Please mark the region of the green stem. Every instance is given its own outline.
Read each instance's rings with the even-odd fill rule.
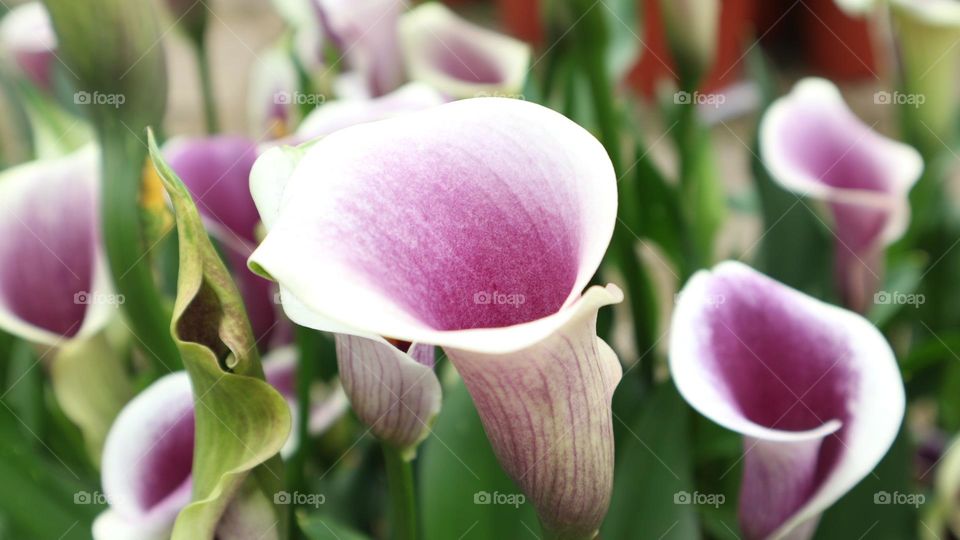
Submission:
[[[206,130],[208,134],[216,134],[219,130],[219,124],[210,66],[210,61],[208,49],[201,40],[196,45],[197,56],[203,102],[204,106],[204,113]]]
[[[158,291],[150,265],[149,249],[145,246],[140,213],[140,195],[142,172],[147,153],[146,148],[120,119],[104,114],[98,133],[102,146],[102,188],[101,215],[104,243],[115,288],[124,297],[123,308],[139,346],[147,350],[146,358],[153,364],[155,375],[181,368],[180,356],[169,333],[170,317],[166,301]]]
[[[402,452],[388,444],[382,444],[386,467],[393,532],[392,539],[397,540],[417,540],[417,526],[415,492],[411,462],[405,458]]]

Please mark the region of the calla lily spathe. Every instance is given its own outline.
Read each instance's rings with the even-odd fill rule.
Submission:
[[[616,287],[593,287],[581,294],[598,267],[612,235],[617,209],[616,179],[608,156],[593,136],[563,116],[538,105],[512,99],[484,98],[459,101],[390,119],[340,130],[302,148],[273,150],[275,166],[255,165],[251,189],[269,233],[250,259],[251,267],[280,282],[287,314],[299,324],[386,344],[385,339],[441,346],[465,380],[501,464],[531,498],[547,530],[573,537],[592,537],[607,510],[612,482],[613,450],[610,399],[621,369],[611,350],[596,337],[595,320],[598,308],[622,300]],[[374,384],[369,398],[376,399],[382,391]]]
[[[8,12],[0,22],[0,46],[5,54],[10,55],[13,62],[26,77],[39,88],[49,90],[52,84],[53,70],[56,60],[57,39],[52,26],[49,14],[41,2],[33,1],[15,7]]]
[[[398,46],[397,21],[406,4],[405,0],[313,0],[318,7],[321,24],[326,36],[336,45],[346,61],[349,69],[359,74],[364,81],[371,98],[391,92],[404,82],[404,69]]]
[[[876,133],[849,110],[837,88],[830,82],[820,79],[805,79],[797,84],[791,93],[771,105],[760,124],[760,145],[763,160],[773,179],[789,191],[826,201],[832,213],[834,233],[836,237],[835,270],[839,290],[845,305],[861,313],[866,310],[881,280],[884,248],[904,234],[910,219],[908,193],[922,173],[923,162],[919,153],[909,146]]]
[[[94,523],[93,535],[96,540],[148,540],[168,538],[179,511],[190,502],[194,441],[194,405],[190,381],[185,371],[169,374],[155,382],[125,406],[112,426],[105,442],[102,460],[102,482],[105,498],[110,506]],[[249,497],[237,497],[228,507],[218,527],[218,538],[275,538],[273,511],[262,512],[266,520],[255,519],[258,513],[248,511],[257,505],[257,499]],[[268,382],[284,395],[295,412],[295,390],[296,350],[288,347],[272,351],[264,360],[264,370]],[[321,433],[330,427],[346,409],[346,399],[339,387],[314,402],[309,423],[311,433]],[[287,455],[297,447],[293,434],[282,452]],[[223,533],[227,528],[234,534],[241,530],[245,536],[231,536]]]
[[[116,312],[122,297],[113,294],[103,251],[99,227],[99,153],[95,147],[90,146],[61,158],[35,161],[8,169],[0,175],[0,235],[4,239],[0,246],[0,328],[34,343],[54,345],[65,339],[89,336],[101,329]]]
[[[245,263],[257,242],[257,228],[260,222],[259,215],[248,188],[250,171],[258,155],[258,147],[255,141],[239,136],[222,135],[204,138],[173,137],[163,148],[165,158],[190,191],[201,215],[205,220],[205,226],[224,248],[224,252],[244,301],[255,338],[263,348],[268,344],[280,321],[275,300],[275,286],[270,282],[250,272]]]
[[[681,394],[699,412],[719,424],[744,436],[744,455],[739,514],[741,529],[747,539],[778,538],[806,539],[812,537],[820,514],[848,491],[874,468],[895,440],[904,415],[905,393],[894,354],[880,332],[862,316],[818,301],[769,278],[740,263],[726,262],[709,271],[698,272],[681,291],[673,318],[670,340],[670,371]]]
[[[466,98],[487,95],[516,95],[521,93],[528,73],[531,51],[526,43],[476,25],[458,16],[440,3],[431,2],[419,6],[401,16],[399,25],[402,50],[410,79],[426,83],[454,98]]]

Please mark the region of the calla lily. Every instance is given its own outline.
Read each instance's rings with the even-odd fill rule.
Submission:
[[[299,107],[293,98],[300,88],[299,74],[290,53],[282,47],[274,47],[259,56],[252,68],[248,92],[247,114],[254,134],[259,137],[266,135],[272,138],[281,138],[289,134],[300,118]]]
[[[16,65],[32,83],[41,88],[47,90],[51,88],[56,55],[57,39],[51,23],[49,14],[41,2],[33,1],[15,7],[8,12],[0,22],[0,47],[9,54]]]
[[[314,0],[319,9],[321,24],[326,35],[340,51],[351,69],[361,74],[366,83],[371,97],[383,95],[399,87],[404,80],[403,65],[397,44],[397,20],[405,4],[404,0]]]
[[[403,53],[411,79],[426,83],[455,98],[462,98],[501,94],[516,95],[522,91],[527,75],[531,52],[528,44],[473,24],[461,18],[440,3],[425,3],[401,16],[399,28]]]
[[[258,155],[258,148],[253,140],[237,136],[217,136],[206,138],[173,138],[163,148],[166,161],[188,187],[208,228],[225,249],[225,255],[236,277],[256,339],[261,343],[266,343],[279,321],[276,310],[274,285],[249,271],[244,264],[257,242],[256,232],[260,219],[248,189],[250,171]]]
[[[194,405],[189,377],[186,372],[180,371],[164,376],[138,395],[120,412],[107,437],[102,458],[102,480],[103,494],[110,506],[94,523],[93,535],[96,540],[146,540],[169,538],[177,513],[190,502],[194,441]],[[292,404],[295,399],[292,382],[295,378],[296,352],[291,348],[283,348],[272,352],[265,358],[264,369],[268,382],[276,387]],[[248,536],[225,535],[223,531],[254,533],[250,538],[259,538],[271,529],[275,520],[272,512],[265,512],[267,521],[244,519],[242,513],[228,508],[218,527],[218,538],[244,538]],[[322,433],[345,411],[346,401],[341,390],[337,389],[315,405],[311,413],[311,433]],[[230,507],[239,510],[256,506],[256,499],[235,498]],[[297,445],[288,443],[285,452],[291,452]]]
[[[946,453],[941,457],[942,461],[937,465],[935,483],[937,502],[937,506],[941,514],[945,527],[948,527],[954,536],[960,535],[960,506],[958,502],[960,498],[960,437],[950,442]]]
[[[390,119],[340,130],[307,146],[264,154],[250,178],[253,195],[269,233],[250,259],[251,267],[279,281],[286,313],[299,324],[378,342],[356,355],[373,366],[390,360],[383,339],[441,346],[463,377],[502,465],[531,498],[547,530],[569,537],[592,537],[607,510],[612,482],[613,452],[610,398],[620,376],[620,365],[612,351],[596,337],[595,318],[600,307],[621,301],[623,295],[614,287],[594,287],[581,294],[598,267],[613,233],[617,205],[616,180],[609,157],[594,136],[556,112],[521,100],[484,98],[459,101]],[[410,365],[391,350],[399,371]],[[369,385],[370,400],[382,396],[376,385]]]
[[[362,123],[390,118],[401,114],[421,110],[444,103],[446,100],[434,89],[421,83],[410,83],[380,98],[340,100],[324,104],[306,116],[293,137],[285,141],[288,144],[298,144],[314,138],[324,136],[343,128]]]
[[[922,174],[923,162],[918,152],[911,147],[878,134],[856,117],[847,107],[835,86],[822,79],[807,79],[800,82],[789,95],[778,100],[769,108],[761,123],[760,142],[763,159],[774,180],[787,190],[826,201],[832,212],[836,239],[835,268],[837,282],[844,303],[852,309],[865,312],[879,283],[882,272],[884,248],[903,234],[909,222],[910,209],[906,195]]]
[[[699,412],[719,424],[744,436],[745,451],[739,513],[741,528],[746,538],[811,538],[821,512],[835,502],[874,468],[896,438],[904,413],[905,393],[893,352],[879,331],[860,315],[821,302],[777,282],[740,263],[727,262],[696,274],[681,291],[673,318],[670,340],[670,371],[681,394]]]
[[[0,328],[35,343],[54,345],[65,339],[93,335],[105,325],[123,300],[122,296],[113,294],[104,256],[99,227],[99,152],[92,145],[72,154],[59,158],[32,162],[9,169],[0,174],[0,234],[4,238],[0,249]]]

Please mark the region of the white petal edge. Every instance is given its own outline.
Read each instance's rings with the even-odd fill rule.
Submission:
[[[425,3],[400,16],[399,28],[401,48],[411,78],[428,84],[441,91],[457,98],[476,97],[480,94],[501,92],[520,93],[527,77],[532,49],[526,43],[473,24],[461,18],[448,8],[439,3]],[[495,61],[502,74],[502,82],[494,84],[474,83],[452,77],[433,65],[426,49],[432,40],[437,40],[456,57],[455,52],[445,45],[437,34],[437,29],[445,29],[463,38],[463,40]],[[463,64],[469,70],[471,66]]]
[[[878,329],[860,315],[823,302],[784,286],[792,301],[803,306],[834,327],[848,329],[851,350],[850,361],[859,365],[853,370],[862,378],[858,390],[858,399],[851,407],[856,420],[846,441],[845,450],[831,474],[809,500],[770,537],[779,538],[817,516],[855,485],[875,467],[895,440],[905,411],[905,393],[897,362],[889,345]],[[708,371],[700,368],[700,353],[692,336],[698,331],[695,325],[697,311],[704,308],[711,275],[758,275],[757,271],[739,262],[726,261],[707,271],[697,272],[682,290],[673,316],[670,341],[670,371],[680,393],[688,403],[703,415],[724,427],[749,437],[780,442],[796,442],[824,437],[840,427],[839,422],[831,421],[814,430],[799,432],[773,430],[749,421],[736,411],[727,397],[719,391],[719,385],[703,375]]]
[[[877,133],[855,116],[846,104],[838,88],[829,80],[818,78],[807,78],[798,82],[789,94],[775,101],[768,109],[761,121],[759,135],[762,158],[773,179],[786,189],[795,193],[820,199],[857,205],[890,209],[891,217],[882,235],[883,242],[888,243],[896,240],[907,230],[910,218],[910,208],[905,196],[919,179],[924,168],[923,159],[917,150],[910,146]],[[872,191],[836,188],[826,184],[791,166],[789,158],[778,150],[786,146],[778,143],[777,135],[778,127],[791,120],[791,110],[795,103],[816,102],[821,107],[834,110],[836,114],[852,118],[863,130],[860,139],[877,148],[871,152],[888,163],[889,178],[893,181],[893,192],[889,195]]]
[[[45,52],[57,48],[57,38],[52,25],[49,14],[41,1],[32,1],[14,7],[7,12],[0,21],[0,43],[5,51]]]

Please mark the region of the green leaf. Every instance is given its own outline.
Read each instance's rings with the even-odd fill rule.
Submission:
[[[59,457],[42,444],[14,414],[4,401],[0,403],[0,440],[4,441],[0,447],[0,513],[9,521],[8,525],[19,533],[8,538],[40,538],[89,539],[93,520],[104,507],[90,504],[95,487],[84,483],[74,470],[65,465]]]
[[[301,530],[305,534],[309,540],[369,540],[368,537],[342,524],[331,516],[319,513],[313,513],[297,512],[297,520]]]
[[[520,491],[501,469],[486,437],[481,422],[463,382],[458,378],[444,388],[444,402],[432,434],[422,445],[419,471],[420,507],[423,513],[423,539],[428,540],[445,540],[459,538],[500,538],[509,539],[533,537],[540,531],[535,511],[529,503],[514,505],[505,503],[519,500]]]
[[[884,276],[884,282],[878,297],[884,293],[891,295],[914,295],[919,288],[927,258],[923,253],[915,252],[909,252],[891,261]],[[918,309],[923,303],[908,304],[892,302],[875,302],[868,315],[870,320],[878,327],[883,327],[889,322],[904,308]],[[921,295],[912,297],[916,299],[926,298]]]
[[[78,426],[83,434],[89,454],[93,462],[99,464],[103,444],[112,422],[123,406],[135,394],[133,385],[127,374],[124,359],[120,352],[113,347],[102,332],[87,339],[67,342],[56,352],[51,371],[51,384],[58,402],[65,415]],[[97,388],[96,392],[91,392],[90,388]]]
[[[629,428],[629,435],[617,449],[618,457],[611,508],[601,530],[602,538],[637,538],[694,539],[700,537],[697,519],[697,507],[689,503],[696,490],[693,481],[692,456],[689,440],[690,424],[690,410],[670,382],[658,386],[641,405],[642,411]]]
[[[607,18],[607,27],[609,34],[609,41],[606,54],[606,61],[608,76],[614,81],[620,81],[636,63],[641,54],[642,40],[640,36],[642,30],[637,9],[638,2],[634,0],[606,0],[595,5],[594,9],[603,10]]]
[[[175,523],[173,540],[211,538],[223,510],[252,470],[265,494],[270,501],[282,488],[282,464],[277,455],[289,435],[291,424],[290,411],[283,397],[265,381],[255,341],[238,291],[228,271],[212,245],[186,187],[163,160],[151,131],[149,137],[151,158],[173,203],[177,219],[180,255],[178,290],[170,330],[192,382],[196,412],[196,436],[193,469],[193,502],[182,510]],[[287,534],[286,512],[277,507],[280,536]]]

